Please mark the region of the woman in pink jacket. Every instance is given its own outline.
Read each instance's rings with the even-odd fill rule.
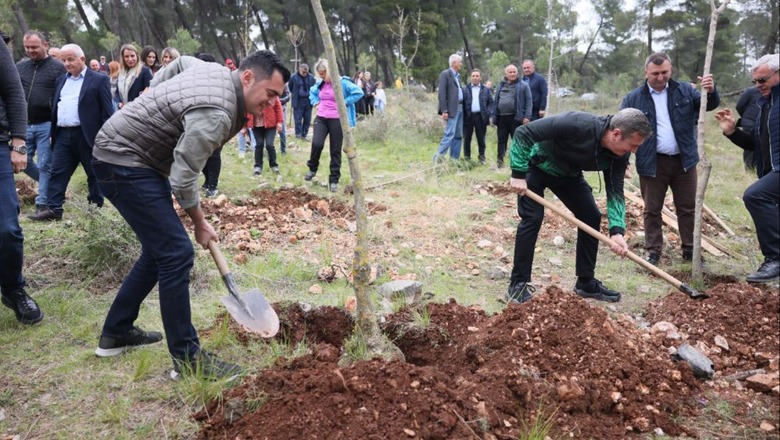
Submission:
[[[262,174],[263,164],[263,150],[266,149],[268,153],[269,166],[275,174],[279,174],[279,171],[274,144],[275,133],[282,131],[284,120],[283,113],[281,104],[278,98],[274,100],[274,104],[265,107],[263,113],[263,118],[258,118],[248,114],[247,124],[247,128],[253,131],[257,143],[254,153],[254,175],[258,176]]]

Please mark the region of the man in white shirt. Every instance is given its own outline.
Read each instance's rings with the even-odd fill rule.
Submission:
[[[485,153],[486,149],[485,140],[486,129],[489,122],[490,113],[493,103],[492,93],[489,88],[481,83],[481,72],[477,69],[473,69],[470,75],[471,84],[463,87],[463,94],[464,98],[463,102],[464,120],[463,126],[464,134],[464,156],[467,160],[471,160],[471,142],[472,136],[475,132],[478,146],[478,157],[481,164],[485,164]]]

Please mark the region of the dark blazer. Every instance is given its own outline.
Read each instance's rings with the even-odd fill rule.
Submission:
[[[102,126],[110,117],[113,113],[113,105],[110,90],[110,80],[107,75],[93,71],[87,67],[79,97],[78,111],[82,132],[89,145],[93,145],[96,135]],[[56,82],[52,113],[51,136],[53,145],[57,134],[57,120],[60,95],[65,83],[68,73],[58,78]]]
[[[154,76],[151,70],[147,66],[142,66],[140,75],[136,77],[136,78],[128,90],[128,102],[124,102],[123,105],[133,101],[135,99],[145,90],[150,87],[150,83]],[[117,103],[122,102],[118,91],[117,90],[115,99]]]
[[[480,109],[480,114],[484,123],[488,125],[493,103],[492,93],[489,88],[480,83],[479,101]],[[471,85],[470,83],[462,88],[464,97],[463,102],[464,119],[471,117],[472,95]]]
[[[452,70],[449,68],[441,72],[438,82],[438,114],[448,113],[449,116],[456,116],[460,106],[459,99],[459,93],[460,85],[453,75]]]

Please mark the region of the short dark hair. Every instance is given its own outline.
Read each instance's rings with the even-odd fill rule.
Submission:
[[[251,70],[259,80],[270,78],[274,71],[278,71],[282,76],[284,83],[288,82],[290,78],[290,72],[283,64],[280,58],[273,52],[266,50],[260,50],[251,54],[242,60],[239,66],[239,71]]]
[[[208,53],[201,53],[197,55],[197,58],[203,61],[208,62],[216,62],[215,58],[212,54]]]
[[[472,73],[476,72],[481,74],[481,73],[480,69],[476,68],[474,69],[472,69],[471,72]]]
[[[4,31],[0,29],[0,37],[3,41],[3,42],[7,44],[9,43],[11,39]]]
[[[39,38],[44,45],[49,43],[48,42],[48,38],[41,32],[36,30],[30,30],[26,32],[25,32],[23,36],[23,38],[27,38],[33,36],[35,36]]]
[[[661,52],[656,53],[652,54],[646,59],[645,67],[649,66],[651,63],[656,65],[660,65],[667,61],[671,64],[671,60],[669,56],[665,53]]]

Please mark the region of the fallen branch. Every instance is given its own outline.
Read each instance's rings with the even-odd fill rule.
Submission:
[[[719,224],[723,228],[725,232],[731,236],[735,236],[736,235],[733,230],[730,229],[725,223],[725,222],[716,215],[715,212],[705,205],[703,205],[703,211],[707,214]]]
[[[749,370],[741,372],[735,373],[731,375],[721,378],[720,379],[728,381],[732,381],[743,380],[749,377],[753,376],[757,374],[764,374],[766,370],[762,369],[756,369],[752,370]]]
[[[408,175],[397,178],[392,180],[366,187],[365,190],[372,190],[384,186],[401,181],[440,167],[443,164],[438,164],[433,166],[416,172]]]
[[[454,409],[453,408],[453,412],[471,433],[474,437],[475,439],[480,440],[482,439],[477,435],[473,429],[468,426],[468,424],[460,414]]]

